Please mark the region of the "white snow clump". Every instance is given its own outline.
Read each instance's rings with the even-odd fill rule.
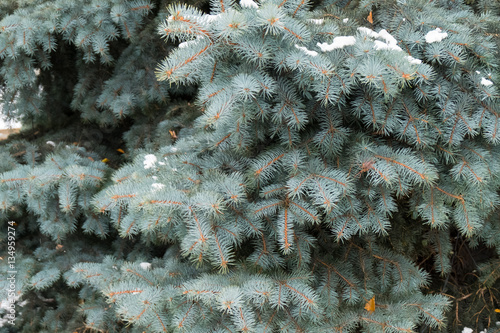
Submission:
[[[427,43],[439,42],[441,41],[449,35],[445,32],[441,32],[443,31],[439,28],[435,28],[437,29],[430,31],[426,34],[425,39]]]
[[[343,46],[354,45],[356,41],[356,40],[354,36],[338,36],[340,37],[335,37],[332,44],[324,43],[317,43],[317,46],[324,52],[331,51],[335,49],[339,49],[345,47]]]
[[[255,8],[255,9],[259,8],[257,4],[252,0],[241,0],[240,3],[241,7],[248,8]]]
[[[47,141],[46,144],[48,145],[52,145],[50,146],[54,147],[57,145],[52,141]]]
[[[143,262],[141,264],[140,262],[140,267],[145,270],[149,270],[151,266],[151,263]]]
[[[367,35],[372,38],[378,38],[386,41],[374,40],[374,48],[377,50],[388,50],[403,51],[397,44],[397,40],[388,32],[384,29],[380,30],[378,33],[369,28],[363,27],[358,27],[358,31]]]
[[[144,169],[148,169],[154,167],[157,160],[156,156],[152,154],[147,154],[149,155],[146,155],[143,163],[144,165]]]
[[[189,41],[183,42],[178,45],[179,48],[185,48],[190,46],[191,45],[196,44],[197,40],[191,40]]]
[[[413,58],[412,56],[408,56],[406,57],[411,64],[420,64],[423,62],[419,59]]]
[[[165,187],[165,185],[161,183],[154,183],[153,182],[152,187],[155,190],[159,190]]]
[[[324,23],[324,19],[310,19],[309,21],[314,24],[319,25]]]
[[[487,86],[493,85],[493,82],[483,77],[482,76],[481,83],[482,85]]]
[[[370,37],[374,38],[378,38],[379,36],[380,35],[371,29],[364,27],[358,27],[358,29],[357,30],[365,34]]]
[[[315,51],[308,50],[306,47],[302,47],[296,44],[295,43],[295,47],[300,50],[307,54],[308,55],[312,56],[314,57],[318,55],[319,54]]]

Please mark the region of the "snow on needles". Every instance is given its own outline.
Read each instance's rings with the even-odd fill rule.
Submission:
[[[324,19],[309,19],[309,22],[314,23],[312,24],[320,25],[324,23]]]
[[[435,28],[437,29],[430,31],[426,34],[425,39],[427,43],[439,42],[441,41],[449,35],[445,32],[441,32],[443,31],[439,28]]]
[[[152,154],[147,154],[149,155],[146,155],[143,164],[144,162],[144,169],[148,169],[154,167],[157,160],[156,156]]]
[[[331,51],[335,49],[339,49],[345,47],[345,46],[354,45],[356,41],[355,37],[353,36],[338,36],[340,37],[335,37],[332,44],[324,43],[317,43],[317,46],[324,52]]]
[[[493,85],[493,82],[483,77],[482,76],[481,83],[482,85],[487,86]]]
[[[383,29],[377,33],[371,29],[364,27],[358,27],[358,31],[372,38],[377,39],[382,39],[385,41],[379,40],[374,40],[374,48],[377,50],[387,50],[402,51],[402,49],[398,46],[398,42],[387,30]],[[422,61],[409,55],[405,58],[412,64],[421,64]]]
[[[397,40],[388,32],[384,29],[380,30],[378,33],[369,28],[363,27],[359,27],[358,30],[363,33],[372,38],[377,38],[382,39],[385,41],[377,40],[374,41],[374,48],[377,50],[388,50],[403,51],[397,44]]]
[[[151,263],[145,262],[141,262],[140,265],[141,268],[145,270],[149,270],[151,266]]]
[[[250,0],[241,0],[240,3],[241,7],[248,8],[255,8],[255,9],[259,8],[257,4],[254,1]]]
[[[152,185],[153,191],[161,190],[161,189],[165,187],[165,185],[161,183],[153,183]]]
[[[411,64],[420,64],[423,62],[419,59],[413,58],[412,56],[408,56],[406,57]]]
[[[295,43],[295,47],[300,50],[301,50],[308,55],[313,56],[314,56],[314,57],[318,55],[319,54],[315,51],[308,50],[306,47],[302,47],[296,44]]]

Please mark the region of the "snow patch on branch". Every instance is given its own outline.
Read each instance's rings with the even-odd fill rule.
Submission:
[[[398,46],[395,44],[390,44],[382,42],[382,41],[377,40],[373,42],[375,43],[374,48],[377,50],[387,50],[402,51],[402,49]]]
[[[218,14],[214,15],[204,15],[203,18],[204,19],[209,23],[214,21],[218,19],[219,17],[220,19],[221,14]]]
[[[493,82],[483,77],[482,76],[481,83],[482,85],[487,86],[493,85]]]
[[[197,40],[191,40],[189,41],[183,42],[178,45],[179,48],[186,48],[190,46],[191,45],[196,44]]]
[[[312,24],[320,25],[324,23],[324,19],[309,19],[309,22],[314,23]]]
[[[358,29],[357,30],[365,34],[370,37],[374,38],[378,38],[379,36],[380,35],[371,29],[364,27],[358,27]]]
[[[445,32],[441,32],[443,31],[439,28],[435,28],[437,29],[430,31],[426,34],[425,39],[427,43],[439,42],[441,41],[449,35]]]
[[[156,191],[161,189],[165,187],[165,185],[161,183],[153,183],[152,185],[153,191]]]
[[[152,154],[147,154],[149,155],[146,155],[143,163],[144,165],[144,169],[148,169],[154,167],[157,160],[156,156]]]
[[[240,3],[241,7],[246,8],[255,8],[255,9],[259,8],[257,4],[252,0],[241,0]]]
[[[317,43],[317,46],[324,52],[331,51],[335,49],[339,49],[345,47],[345,46],[354,45],[356,41],[355,37],[353,36],[338,36],[340,37],[335,37],[332,44],[324,43]]]
[[[411,64],[420,64],[423,62],[419,59],[413,58],[412,56],[408,56],[406,57]]]
[[[149,270],[151,266],[151,263],[146,262],[142,262],[141,264],[140,262],[140,267],[145,270]]]
[[[387,44],[390,45],[397,45],[398,41],[388,32],[384,29],[381,29],[378,34],[380,38],[381,38],[385,39]]]
[[[308,55],[312,56],[314,57],[318,55],[319,54],[315,51],[308,50],[306,47],[302,47],[296,44],[295,43],[295,47],[300,50],[307,54]]]
[[[12,129],[21,128],[21,123],[15,120],[9,120],[6,116],[0,115],[0,130],[7,129]],[[1,107],[0,105],[0,109],[1,111]]]
[[[387,30],[383,29],[377,33],[371,29],[364,27],[358,27],[358,31],[372,38],[377,39],[375,38],[382,39],[385,41],[377,40],[374,41],[374,48],[377,50],[389,50],[402,51],[402,49],[398,46],[398,42],[395,37],[392,36]]]

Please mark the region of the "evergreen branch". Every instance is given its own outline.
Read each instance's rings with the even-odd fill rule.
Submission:
[[[413,331],[413,330],[395,326],[387,324],[387,322],[379,322],[373,319],[369,318],[361,317],[361,319],[367,322],[373,323],[381,326],[384,331],[387,329],[385,328],[391,328],[401,332],[405,332],[412,333]]]
[[[462,174],[463,168],[466,167],[467,167],[474,176],[478,182],[483,182],[482,178],[477,175],[473,170],[468,162],[463,158],[462,159],[463,162],[461,168],[460,166],[459,174]]]
[[[400,277],[400,283],[401,285],[404,281],[403,273],[398,262],[395,261],[378,255],[372,254],[373,257],[377,259],[381,260],[385,262],[388,262],[394,265],[397,269],[399,273]]]
[[[289,251],[291,246],[291,245],[288,241],[288,223],[289,225],[288,216],[288,208],[284,208],[284,225],[283,227],[284,231],[283,235],[284,245],[284,251],[285,253]]]
[[[356,285],[345,277],[332,265],[326,263],[319,259],[316,260],[330,270],[334,271],[342,280],[348,284],[350,288],[357,290],[357,289]]]
[[[131,294],[141,293],[145,290],[139,289],[134,289],[130,290],[126,290],[114,292],[109,292],[111,293],[106,294],[106,296],[110,297],[110,298],[116,295]]]
[[[458,196],[447,192],[439,187],[435,186],[430,188],[434,188],[447,195],[453,198],[458,200],[463,204],[465,203],[464,199],[462,195],[458,195]]]
[[[396,164],[405,168],[416,174],[421,178],[424,180],[427,180],[428,178],[428,177],[409,166],[402,163],[394,159],[379,155],[374,155],[374,157],[382,159],[391,163]]]
[[[160,204],[177,205],[184,205],[184,203],[176,201],[168,200],[147,200],[149,201],[142,202],[137,205],[140,207],[146,204]]]
[[[217,246],[217,247],[221,262],[220,265],[223,270],[225,270],[227,269],[227,265],[229,262],[229,258],[227,261],[226,258],[225,259],[224,254],[221,247],[221,244],[217,236],[217,234],[214,229],[213,236],[214,234],[214,239]]]
[[[282,153],[267,163],[267,164],[260,168],[256,171],[255,170],[255,175],[257,176],[261,174],[263,170],[264,170],[268,167],[272,165],[272,164],[276,162],[280,159],[286,154]]]
[[[208,240],[207,239],[204,235],[202,231],[202,229],[200,223],[196,214],[192,208],[191,206],[188,208],[193,215],[193,217],[196,223],[199,233],[200,237],[199,240],[203,243],[204,243]]]
[[[443,324],[443,320],[440,319],[436,317],[429,312],[424,310],[421,304],[403,304],[406,306],[415,306],[421,311],[428,316],[435,320],[439,325]]]
[[[136,271],[131,269],[126,269],[126,272],[128,272],[132,273],[142,279],[146,281],[146,282],[152,286],[155,285],[152,282],[142,275]]]
[[[127,198],[133,198],[137,196],[136,194],[128,194],[124,195],[113,195],[111,198],[111,199],[116,201],[120,199]]]
[[[1,182],[3,183],[16,181],[20,181],[29,180],[29,178],[13,178],[9,179],[2,179]]]
[[[296,203],[297,202],[292,201],[289,203],[297,207],[311,217],[314,221],[318,221],[318,216],[317,216],[310,212],[308,210],[301,206]]]
[[[485,157],[475,150],[469,147],[466,147],[464,148],[470,151],[481,159],[486,166],[489,174],[492,175],[492,171],[491,171],[489,166],[485,158]]]
[[[330,177],[321,175],[319,174],[313,174],[310,176],[329,180],[334,182],[346,188],[347,184]]]
[[[187,317],[188,317],[189,313],[191,310],[194,304],[194,302],[192,302],[190,306],[182,319],[177,326],[179,329],[183,327],[184,326],[183,324]]]

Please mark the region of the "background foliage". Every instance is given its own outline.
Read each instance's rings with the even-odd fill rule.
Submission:
[[[2,246],[6,245],[8,221],[16,221],[17,317],[15,327],[2,326],[4,332],[144,332],[275,332],[408,332],[461,331],[463,325],[495,332],[499,320],[500,226],[498,219],[499,160],[498,39],[499,2],[422,1],[254,1],[171,4],[163,0],[0,1],[0,63],[3,114],[23,120],[23,131],[0,145],[0,211]],[[432,42],[425,36],[439,28],[448,35]],[[2,274],[8,270],[2,260]]]

